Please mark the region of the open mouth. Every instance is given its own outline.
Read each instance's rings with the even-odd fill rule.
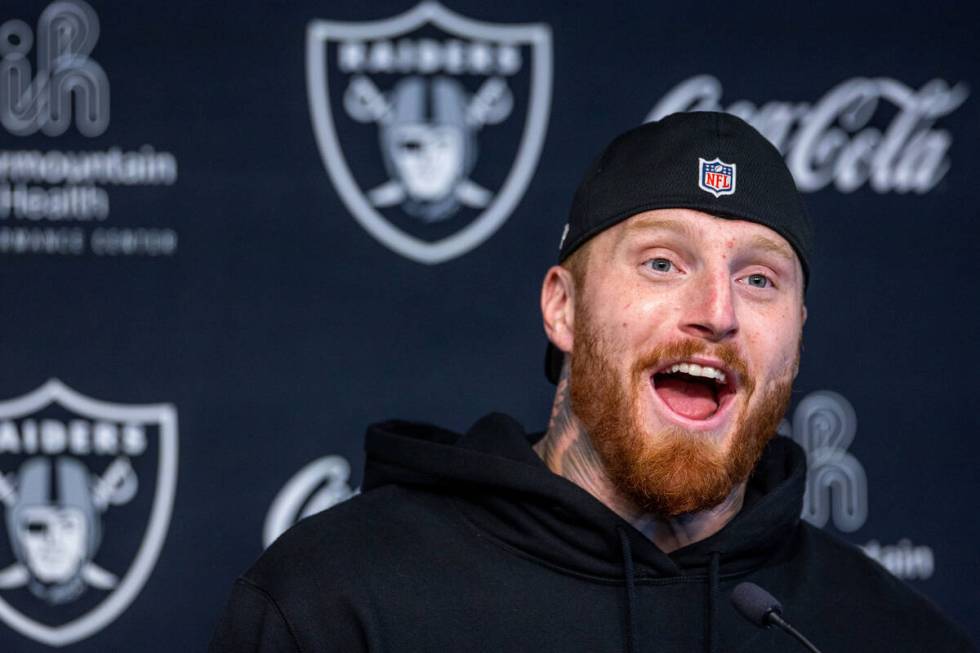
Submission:
[[[682,361],[667,365],[653,375],[652,380],[654,391],[667,407],[676,414],[688,420],[702,421],[711,419],[729,404],[736,391],[735,375],[720,365],[713,365],[688,361]]]

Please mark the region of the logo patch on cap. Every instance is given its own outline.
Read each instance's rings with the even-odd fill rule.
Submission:
[[[736,165],[732,163],[726,163],[717,158],[709,161],[699,157],[699,167],[698,184],[701,189],[717,197],[734,194],[736,182]]]

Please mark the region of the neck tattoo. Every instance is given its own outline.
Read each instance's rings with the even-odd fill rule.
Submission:
[[[584,489],[607,507],[632,525],[666,553],[707,538],[722,529],[740,510],[744,500],[745,483],[737,485],[725,500],[708,510],[667,518],[644,512],[619,491],[610,477],[585,428],[572,410],[569,384],[570,367],[566,361],[559,380],[546,435],[533,447],[535,451],[552,472],[564,477]]]

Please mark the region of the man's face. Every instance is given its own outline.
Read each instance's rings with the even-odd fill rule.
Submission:
[[[684,208],[643,212],[595,237],[589,247],[583,282],[576,290],[571,355],[571,407],[584,424],[614,483],[641,508],[667,517],[705,509],[720,503],[750,472],[785,411],[798,366],[800,338],[805,312],[802,302],[803,273],[790,245],[774,231],[755,223],[722,219]]]

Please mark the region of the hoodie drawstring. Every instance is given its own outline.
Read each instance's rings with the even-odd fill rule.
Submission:
[[[626,613],[625,636],[627,653],[637,653],[638,645],[635,617],[636,613],[635,569],[629,539],[625,528],[619,527],[617,531],[620,541],[622,553],[622,559],[625,582],[626,606]],[[716,653],[717,647],[715,624],[718,608],[720,589],[720,552],[711,552],[709,560],[709,570],[707,580],[707,605],[705,627],[705,653]]]
[[[712,552],[710,556],[709,565],[708,583],[707,611],[705,629],[705,647],[706,653],[715,653],[717,647],[715,627],[714,626],[717,615],[719,596],[720,553],[716,552]]]
[[[617,529],[622,549],[623,567],[625,579],[626,605],[626,627],[625,636],[627,653],[637,653],[637,646],[635,618],[636,604],[634,576],[635,572],[630,543],[626,530],[621,527]]]

